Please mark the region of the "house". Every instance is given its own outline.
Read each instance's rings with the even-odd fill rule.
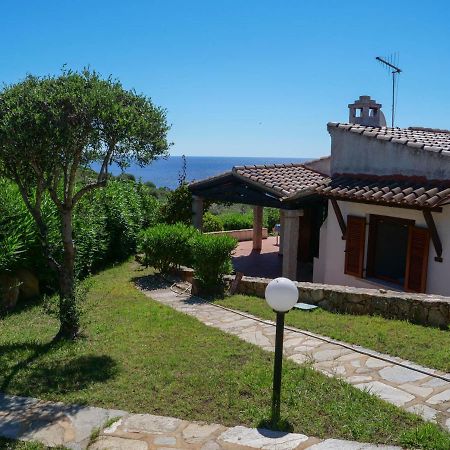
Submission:
[[[261,226],[262,206],[280,207],[282,233],[283,275],[295,279],[298,264],[313,263],[313,282],[373,288],[385,288],[445,295],[450,295],[450,219],[450,131],[417,127],[403,128],[388,128],[380,105],[365,95],[349,106],[349,123],[328,123],[327,128],[331,138],[331,155],[303,164],[234,167],[230,172],[191,184],[193,194],[196,226],[201,227],[201,204],[203,198],[245,203],[254,205],[254,249],[260,248],[259,230]]]

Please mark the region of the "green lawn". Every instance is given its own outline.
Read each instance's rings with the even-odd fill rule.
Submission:
[[[5,450],[47,450],[50,448],[44,445],[37,442],[29,442],[13,440],[0,437],[0,449]],[[52,450],[64,450],[64,447],[53,447]]]
[[[178,417],[190,420],[200,420],[232,426],[239,424],[255,426],[268,419],[270,411],[272,364],[272,354],[215,329],[206,326],[195,319],[148,299],[134,287],[132,279],[149,273],[130,262],[107,270],[93,278],[83,323],[85,337],[74,343],[50,343],[58,328],[57,321],[44,314],[39,305],[30,305],[0,321],[0,391],[46,399]],[[421,419],[337,379],[331,379],[306,366],[302,367],[285,360],[283,377],[282,416],[289,421],[294,431],[325,438],[330,437],[381,443],[410,443],[423,448],[449,450],[450,436],[435,425],[425,425]]]
[[[320,309],[309,311],[302,311],[294,309],[286,315],[286,324],[346,342],[358,345],[412,361],[430,367],[450,373],[450,330],[443,330],[436,328],[417,325],[404,321],[386,319],[378,316],[361,316],[333,313]],[[267,305],[265,300],[260,298],[239,295],[235,295],[215,302],[233,309],[250,313],[261,318],[274,320],[274,313]]]

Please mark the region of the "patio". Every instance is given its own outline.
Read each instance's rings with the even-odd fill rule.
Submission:
[[[238,246],[235,251],[233,258],[233,266],[236,272],[241,272],[247,276],[254,276],[268,278],[274,278],[282,276],[283,257],[279,252],[279,246],[276,242],[276,236],[270,236],[266,239],[262,239],[261,250],[253,250],[253,241],[245,241],[239,242]],[[298,265],[297,281],[311,281],[312,277],[312,265],[302,263]]]

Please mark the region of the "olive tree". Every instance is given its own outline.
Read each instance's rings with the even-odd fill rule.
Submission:
[[[133,162],[145,166],[159,156],[166,155],[169,147],[167,140],[168,127],[165,110],[152,104],[150,99],[126,89],[116,80],[103,78],[93,71],[85,70],[81,72],[64,71],[58,76],[27,76],[23,81],[4,87],[0,92],[0,175],[15,181],[20,191],[21,195],[37,226],[47,262],[58,273],[60,329],[57,338],[74,338],[80,330],[76,302],[74,272],[75,248],[72,230],[73,209],[85,194],[106,184],[111,163],[124,167]],[[59,216],[62,257],[57,257],[49,245],[47,224],[41,210],[44,196],[48,196],[55,205]],[[95,163],[99,165],[97,176],[86,180],[79,176],[80,169],[89,167]]]

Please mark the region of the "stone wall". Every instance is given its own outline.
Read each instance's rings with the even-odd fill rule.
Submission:
[[[436,295],[406,293],[381,289],[366,289],[343,286],[300,282],[296,282],[299,292],[299,301],[317,305],[326,310],[359,315],[365,314],[382,316],[388,318],[406,320],[419,324],[443,327],[450,325],[450,298]],[[238,286],[236,293],[264,298],[265,289],[270,279],[249,277],[244,276]],[[235,277],[227,275],[226,279],[230,282]]]

